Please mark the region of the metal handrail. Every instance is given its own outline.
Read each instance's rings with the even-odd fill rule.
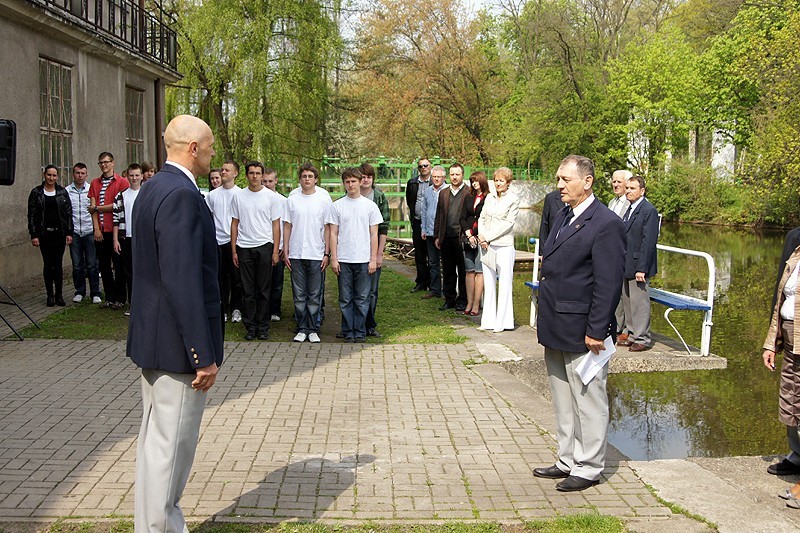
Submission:
[[[678,253],[684,255],[700,257],[706,260],[709,271],[707,294],[705,301],[709,308],[708,310],[704,311],[704,315],[701,333],[701,341],[700,352],[701,356],[706,356],[710,354],[710,347],[714,300],[716,281],[716,275],[715,262],[712,256],[705,252],[657,244],[657,249],[662,251]],[[674,309],[668,308],[664,315],[666,320],[683,342],[688,352],[688,347],[675,326],[670,320],[668,315]],[[685,297],[689,296],[673,292],[672,294]],[[696,298],[695,299],[703,301],[702,299]]]
[[[168,26],[164,19],[165,15],[161,10],[157,16],[149,12],[131,0],[26,0],[32,4],[39,6],[54,14],[76,23],[86,30],[108,39],[137,55],[177,71],[177,36],[175,31]]]

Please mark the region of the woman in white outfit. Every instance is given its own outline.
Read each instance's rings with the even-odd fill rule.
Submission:
[[[484,305],[480,329],[497,332],[514,329],[514,321],[512,291],[515,254],[513,228],[519,209],[519,197],[509,189],[514,176],[508,167],[500,167],[493,173],[495,192],[489,194],[486,200],[478,222],[478,241],[484,254],[494,252],[495,258],[494,268],[489,264],[484,263]]]

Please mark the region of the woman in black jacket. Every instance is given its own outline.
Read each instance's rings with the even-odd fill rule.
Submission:
[[[465,279],[467,294],[467,302],[464,315],[477,316],[480,312],[481,300],[484,288],[482,268],[478,246],[478,221],[486,198],[489,193],[488,181],[485,172],[477,171],[470,174],[470,196],[465,199],[463,212],[460,221],[463,237],[466,275]]]
[[[62,260],[66,244],[71,244],[73,230],[72,207],[67,190],[58,184],[58,168],[49,164],[44,171],[44,182],[31,190],[28,201],[28,228],[33,246],[40,249],[44,264],[43,273],[47,294],[47,306],[51,307],[57,304],[62,307],[66,305],[62,295],[63,275]]]

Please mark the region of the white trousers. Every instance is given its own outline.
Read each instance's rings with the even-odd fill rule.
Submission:
[[[142,368],[142,383],[143,417],[137,444],[135,487],[135,532],[140,533],[179,533],[188,532],[179,501],[190,474],[195,454],[205,403],[205,394],[190,387],[196,374],[181,374]]]
[[[597,480],[603,471],[607,444],[607,435],[609,420],[608,398],[606,388],[608,369],[607,363],[603,368],[587,385],[583,384],[575,369],[585,353],[566,352],[545,347],[545,360],[557,423],[558,462],[557,466],[563,471],[588,480]]]
[[[512,291],[513,283],[513,271],[515,259],[515,246],[498,246],[488,245],[496,254],[496,270],[492,270],[487,265],[483,264],[484,286],[484,301],[480,329],[497,331],[514,330],[514,317]]]

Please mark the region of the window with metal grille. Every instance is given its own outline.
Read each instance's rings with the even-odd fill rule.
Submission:
[[[126,87],[126,148],[127,164],[140,163],[144,160],[144,91],[131,87]]]
[[[39,57],[40,114],[40,132],[41,166],[54,165],[59,169],[59,177],[62,185],[69,183],[71,176],[72,154],[72,98],[71,67],[45,58]]]

